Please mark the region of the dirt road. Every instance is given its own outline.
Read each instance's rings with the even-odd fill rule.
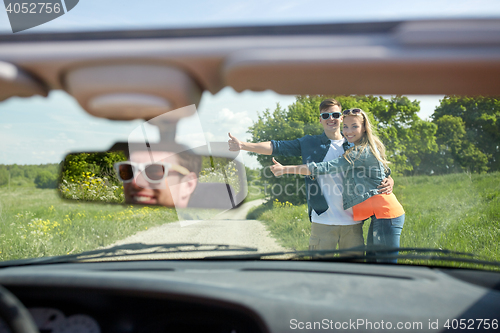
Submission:
[[[242,205],[238,209],[227,211],[214,217],[210,220],[184,221],[169,223],[140,232],[115,243],[111,246],[132,243],[156,244],[175,243],[225,244],[246,247],[257,248],[259,252],[264,252],[287,251],[277,243],[272,237],[261,222],[256,220],[245,220],[248,210],[253,207],[262,204],[263,200],[256,200]],[[228,252],[199,252],[169,253],[167,258],[187,258],[252,253],[256,252],[241,252],[232,251]],[[158,255],[140,255],[141,259],[158,258]]]

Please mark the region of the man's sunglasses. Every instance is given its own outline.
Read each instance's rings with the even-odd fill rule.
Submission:
[[[151,183],[159,183],[167,177],[169,170],[175,171],[183,175],[189,174],[189,170],[182,166],[173,164],[160,162],[148,163],[137,163],[128,161],[126,162],[119,162],[114,164],[114,168],[120,181],[127,183],[131,182],[136,176],[140,172],[144,178],[146,180]]]
[[[323,120],[326,120],[332,117],[335,119],[336,119],[340,118],[341,114],[340,112],[330,112],[332,113],[324,112],[326,113],[321,113],[320,115]]]
[[[353,108],[355,109],[348,109],[343,111],[343,115],[356,114],[360,114],[362,110],[358,108]]]

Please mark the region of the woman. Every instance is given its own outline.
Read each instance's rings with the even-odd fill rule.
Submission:
[[[398,248],[405,217],[403,208],[393,193],[389,194],[379,194],[377,188],[380,183],[390,172],[385,155],[385,148],[382,142],[373,134],[371,124],[365,112],[356,108],[343,111],[343,136],[355,146],[347,150],[342,157],[328,162],[312,163],[295,166],[283,166],[273,159],[274,165],[270,167],[275,176],[285,174],[300,174],[310,176],[325,174],[343,173],[343,209],[353,208],[354,220],[365,220],[371,217],[371,222],[369,230],[367,244],[392,248]],[[396,263],[397,258],[386,260],[378,260],[376,261]],[[392,255],[397,255],[398,251],[386,253]]]

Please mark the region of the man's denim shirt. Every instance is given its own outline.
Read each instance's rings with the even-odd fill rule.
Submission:
[[[324,132],[323,134],[314,136],[308,135],[298,139],[283,141],[278,141],[272,140],[273,155],[284,156],[302,156],[302,162],[305,164],[315,162],[322,162],[330,147],[331,141]],[[319,215],[325,212],[329,207],[323,195],[317,180],[314,176],[306,176],[305,179],[306,184],[307,198],[309,217],[310,219],[313,210]],[[345,141],[343,145],[344,150],[346,150],[352,145]]]
[[[326,162],[312,162],[307,164],[312,176],[314,175],[343,173],[343,208],[347,209],[352,207],[379,193],[377,187],[386,177],[390,175],[390,170],[389,168],[387,174],[383,165],[375,156],[369,147],[359,151],[350,151],[349,156],[351,163],[343,156],[339,158]]]

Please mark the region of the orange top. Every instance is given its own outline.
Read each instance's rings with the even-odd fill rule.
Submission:
[[[389,219],[398,217],[404,214],[404,209],[398,201],[395,195],[393,193],[389,194],[381,194],[375,195],[371,197],[359,204],[353,206],[353,217],[355,221],[360,221],[365,220],[374,215],[379,219]]]

